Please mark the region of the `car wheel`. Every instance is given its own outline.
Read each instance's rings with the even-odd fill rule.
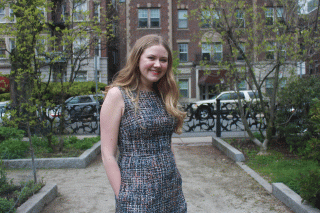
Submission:
[[[199,108],[198,111],[198,117],[201,119],[208,119],[210,115],[210,109],[206,107],[201,107],[203,108]]]

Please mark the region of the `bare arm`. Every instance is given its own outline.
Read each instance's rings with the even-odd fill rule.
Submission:
[[[104,102],[101,109],[100,121],[101,127],[101,149],[103,164],[106,170],[107,176],[117,198],[118,196],[120,187],[121,179],[120,170],[116,161],[117,149],[117,145],[119,129],[121,118],[124,108],[124,101],[122,97],[121,92],[118,88],[114,87],[116,88],[111,88],[108,92]]]

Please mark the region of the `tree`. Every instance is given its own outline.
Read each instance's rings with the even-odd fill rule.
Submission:
[[[305,44],[309,46],[313,44],[310,40],[312,32],[311,28],[314,29],[313,25],[302,30],[298,17],[301,6],[295,1],[268,1],[268,4],[263,1],[237,0],[203,0],[199,1],[194,1],[197,5],[196,9],[191,12],[191,17],[199,20],[199,25],[204,29],[200,31],[199,37],[202,42],[202,49],[206,49],[213,54],[213,61],[219,60],[215,66],[228,71],[227,76],[229,88],[238,92],[240,91],[239,84],[245,81],[249,88],[257,90],[259,102],[255,107],[253,103],[249,103],[244,104],[238,95],[238,102],[240,115],[245,128],[250,138],[256,145],[260,147],[260,153],[266,153],[268,144],[272,138],[274,131],[274,123],[278,92],[284,82],[295,72],[297,62],[306,58],[305,50],[300,49]],[[267,127],[266,134],[261,130],[259,131],[265,136],[263,141],[258,140],[250,129],[248,122],[248,113],[253,110],[258,110],[263,116]],[[216,48],[218,43],[224,50],[223,59],[215,58]],[[212,58],[206,58],[202,63],[208,67],[212,67]],[[265,85],[270,86],[265,90]],[[303,44],[299,45],[298,41]]]
[[[48,121],[46,109],[55,105],[64,103],[67,91],[83,68],[90,62],[98,49],[106,48],[106,43],[113,37],[112,30],[112,22],[110,18],[111,6],[104,2],[100,5],[106,8],[104,10],[98,5],[94,4],[95,14],[89,12],[88,5],[89,1],[77,0],[54,0],[50,1],[42,0],[6,0],[1,2],[1,8],[10,7],[11,11],[10,16],[5,18],[9,21],[0,27],[1,34],[12,38],[15,42],[15,47],[12,51],[8,48],[12,66],[12,70],[10,76],[12,105],[15,110],[12,113],[11,120],[20,127],[25,126],[30,130],[30,141],[35,126],[47,128]],[[53,103],[53,101],[45,99],[51,81],[60,82],[60,103]],[[62,135],[64,131],[64,122],[60,122],[60,131]],[[63,143],[62,139],[57,149],[61,151]],[[52,132],[49,132],[46,136],[50,139]],[[70,83],[63,83],[66,81]]]

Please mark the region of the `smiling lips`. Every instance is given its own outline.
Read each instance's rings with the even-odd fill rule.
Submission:
[[[162,73],[159,71],[153,70],[151,71],[153,75],[160,75]]]

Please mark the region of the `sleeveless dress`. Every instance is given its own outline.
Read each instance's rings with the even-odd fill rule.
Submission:
[[[182,182],[180,174],[177,168],[171,148],[171,138],[174,131],[175,124],[175,120],[172,116],[168,114],[160,97],[156,92],[140,92],[139,103],[139,109],[136,113],[132,100],[127,95],[122,88],[119,88],[122,93],[125,105],[124,113],[121,119],[119,131],[118,142],[119,156],[118,160],[121,176],[121,183],[118,198],[116,198],[116,213],[130,212],[161,213],[183,213],[187,212],[187,207],[182,190]]]

